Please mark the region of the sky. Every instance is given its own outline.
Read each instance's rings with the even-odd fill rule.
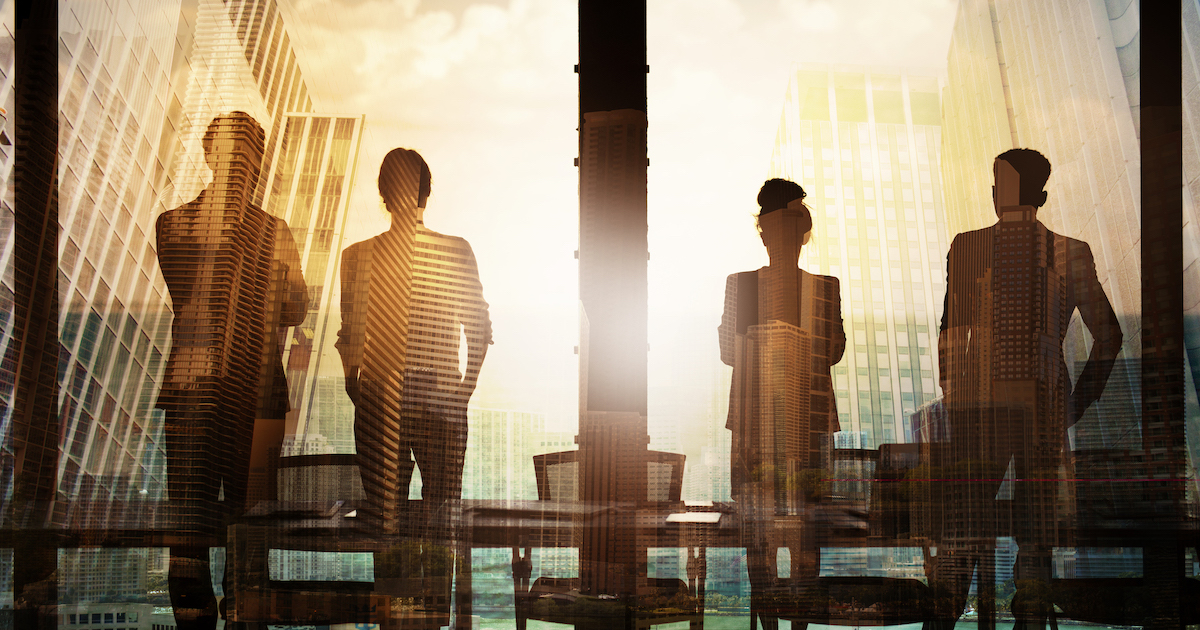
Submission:
[[[544,412],[552,429],[573,430],[576,423],[578,318],[577,248],[577,154],[576,3],[569,0],[424,1],[418,0],[280,0],[291,36],[317,112],[365,114],[367,121],[348,223],[346,246],[388,228],[373,180],[385,152],[397,146],[417,149],[430,165],[433,182],[425,220],[430,229],[466,238],[474,247],[495,333],[472,406]],[[650,293],[650,425],[655,440],[671,432],[691,457],[704,439],[702,427],[714,412],[715,393],[728,388],[729,370],[719,363],[716,339],[726,275],[763,266],[767,258],[754,229],[755,195],[765,179],[791,68],[801,62],[944,69],[957,2],[950,0],[752,0],[648,0],[648,94]]]

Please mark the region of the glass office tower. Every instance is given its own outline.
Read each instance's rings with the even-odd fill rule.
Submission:
[[[196,14],[196,2],[152,3],[65,3],[60,6],[60,38],[59,239],[60,347],[59,372],[62,437],[65,447],[59,462],[60,492],[78,502],[160,497],[165,484],[160,413],[153,409],[168,342],[171,310],[154,249],[154,219],[169,207],[184,116],[183,110],[195,33],[186,16]],[[55,520],[68,518],[61,503]],[[119,511],[107,517],[121,519]]]
[[[165,472],[162,457],[161,417],[154,407],[169,336],[170,304],[155,257],[153,222],[160,213],[195,196],[204,185],[199,140],[213,114],[240,108],[259,118],[268,132],[280,128],[286,111],[312,108],[275,2],[224,3],[208,0],[178,2],[62,3],[59,63],[61,75],[59,161],[59,289],[61,302],[59,380],[64,452],[59,464],[60,491],[76,502],[161,498]],[[249,89],[231,90],[247,77]],[[70,519],[63,504],[56,519]],[[12,263],[7,250],[1,263],[8,269]],[[119,509],[105,518],[122,519]]]
[[[348,209],[364,122],[364,116],[335,116],[311,114],[286,114],[283,132],[278,139],[271,171],[265,175],[266,211],[287,221],[300,252],[309,296],[309,311],[304,323],[295,328],[286,348],[284,359],[291,391],[291,424],[297,437],[287,454],[334,452],[331,440],[352,430],[353,406],[338,388],[322,389],[322,379],[341,372],[340,360],[333,346],[339,322],[334,297]],[[342,450],[353,450],[353,443],[340,445]],[[322,391],[329,398],[320,401]]]
[[[944,261],[948,243],[944,225],[939,157],[941,152],[940,79],[899,70],[801,64],[789,83],[769,175],[793,180],[805,188],[814,224],[812,239],[801,253],[801,265],[809,272],[837,277],[841,283],[842,311],[848,341],[844,359],[833,369],[841,430],[861,432],[862,448],[877,448],[879,444],[912,441],[906,431],[908,414],[937,395],[936,339],[944,285]]]

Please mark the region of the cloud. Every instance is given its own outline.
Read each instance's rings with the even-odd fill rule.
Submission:
[[[525,410],[545,410],[562,416],[577,408],[570,396],[547,397],[547,392],[576,392],[577,274],[572,255],[576,241],[577,171],[571,163],[576,151],[575,7],[559,0],[513,0],[502,3],[429,3],[400,5],[375,1],[336,4],[315,0],[290,0],[286,5],[299,19],[288,23],[318,110],[365,114],[367,123],[348,223],[347,244],[386,230],[388,218],[380,209],[373,175],[387,149],[400,146],[418,149],[430,165],[434,180],[426,220],[429,228],[466,238],[473,246],[494,323],[496,341],[483,368],[477,404],[489,404],[481,398],[526,400]]]
[[[841,20],[839,15],[830,2],[822,0],[780,0],[780,9],[793,24],[803,31],[832,31],[839,27]]]
[[[943,65],[945,52],[948,47],[950,27],[953,19],[955,3],[950,0],[912,0],[906,3],[890,2],[866,2],[851,27],[865,42],[870,42],[872,48],[879,51],[894,50],[909,43],[918,44],[936,43],[941,56],[939,65]]]
[[[319,111],[366,114],[367,125],[349,222],[352,242],[386,229],[386,215],[379,211],[373,173],[388,148],[402,146],[419,149],[433,170],[433,189],[427,221],[432,229],[468,238],[474,248],[497,336],[481,374],[480,394],[530,411],[551,404],[560,418],[573,418],[578,320],[577,268],[572,254],[577,242],[577,84],[576,3],[559,0],[531,0],[430,2],[369,0],[281,0],[305,77]],[[671,354],[681,343],[714,344],[726,274],[759,266],[766,259],[753,227],[754,196],[765,177],[793,62],[807,61],[868,64],[942,66],[954,13],[951,0],[770,0],[656,0],[648,5],[651,317],[652,340],[652,381],[660,385],[653,402],[656,413],[690,419],[685,382],[710,383],[714,366]]]
[[[423,45],[418,46],[419,56],[414,62],[414,67],[420,74],[437,78],[445,77],[451,66],[461,63],[479,49],[486,41],[494,44],[503,42],[502,36],[508,26],[508,12],[489,5],[473,5],[465,11],[460,24],[455,28],[453,17],[449,13],[441,12],[427,15],[425,21],[429,23],[429,30],[421,29],[426,36]]]

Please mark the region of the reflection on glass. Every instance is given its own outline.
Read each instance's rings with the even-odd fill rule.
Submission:
[[[816,541],[811,527],[802,527],[789,537],[774,528],[775,516],[812,514],[812,505],[820,501],[823,472],[828,466],[831,433],[838,429],[838,416],[831,381],[831,366],[841,359],[845,346],[839,284],[836,278],[811,274],[796,267],[800,252],[811,236],[812,218],[804,202],[805,192],[799,185],[784,179],[767,180],[759,194],[758,227],[771,261],[767,268],[731,275],[727,283],[724,313],[719,331],[722,359],[734,368],[727,427],[732,431],[731,476],[733,494],[746,522],[747,561],[753,597],[757,599],[774,580],[776,549],[789,546],[792,578],[813,580],[818,572]]]
[[[375,557],[375,584],[398,582],[403,594],[420,597],[427,609],[449,612],[452,557],[446,554],[458,531],[458,511],[467,438],[467,406],[491,337],[491,328],[473,253],[466,240],[425,229],[422,218],[430,191],[430,170],[418,153],[398,148],[386,156],[379,175],[379,191],[392,218],[391,230],[345,249],[342,255],[342,324],[337,345],[346,373],[346,390],[355,405],[355,433],[359,467],[367,502],[356,515],[368,528],[388,534],[416,534],[415,543],[402,543]],[[407,501],[414,465],[420,467],[422,484],[420,503]],[[466,366],[460,366],[460,340],[466,337]]]
[[[437,627],[523,627],[529,618],[595,628],[683,620],[713,627],[812,623],[1041,628],[1055,622],[1172,627],[1200,622],[1195,471],[1200,452],[1200,328],[1197,112],[1200,4],[1166,5],[1184,24],[1152,21],[1161,3],[956,0],[951,3],[741,3],[714,20],[685,3],[581,1],[578,13],[551,3],[299,3],[294,0],[85,1],[9,3],[0,18],[0,351],[0,626],[163,630],[237,625]],[[764,250],[732,234],[728,200],[744,197],[746,178],[712,157],[753,169],[770,157],[771,181],[762,189],[759,225],[770,265],[728,277],[719,344],[712,344],[724,276]],[[390,147],[415,146],[438,161],[443,203],[429,222],[468,240],[425,227],[430,171],[418,153]],[[578,191],[562,142],[577,131]],[[488,355],[492,317],[503,324],[505,345]],[[776,129],[773,154],[742,150]],[[570,67],[579,63],[579,112],[573,110]],[[647,85],[647,54],[666,69]],[[490,305],[484,301],[476,255],[488,278]],[[762,78],[791,73],[787,90]]]

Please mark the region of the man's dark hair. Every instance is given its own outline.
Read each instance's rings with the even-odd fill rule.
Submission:
[[[386,189],[393,189],[398,187],[402,189],[410,189],[414,186],[417,190],[418,207],[424,207],[431,190],[431,175],[428,165],[419,153],[411,149],[397,148],[389,152],[385,157],[381,166],[377,184],[382,195]]]
[[[252,141],[257,149],[260,157],[264,152],[266,134],[261,125],[248,113],[240,111],[233,111],[224,114],[220,114],[214,117],[208,126],[201,142],[205,154],[210,154],[213,140],[220,134],[232,132],[244,135]]]
[[[800,185],[788,180],[778,178],[774,178],[766,181],[761,188],[757,197],[757,202],[760,207],[760,215],[788,207],[789,203],[797,199],[802,199],[806,197],[806,193]]]
[[[1051,173],[1051,164],[1039,151],[1025,148],[1018,148],[1005,151],[995,158],[1007,162],[1016,170],[1020,177],[1020,187],[1019,196],[1021,205],[1030,205],[1039,207],[1045,203],[1045,197],[1041,194]]]

